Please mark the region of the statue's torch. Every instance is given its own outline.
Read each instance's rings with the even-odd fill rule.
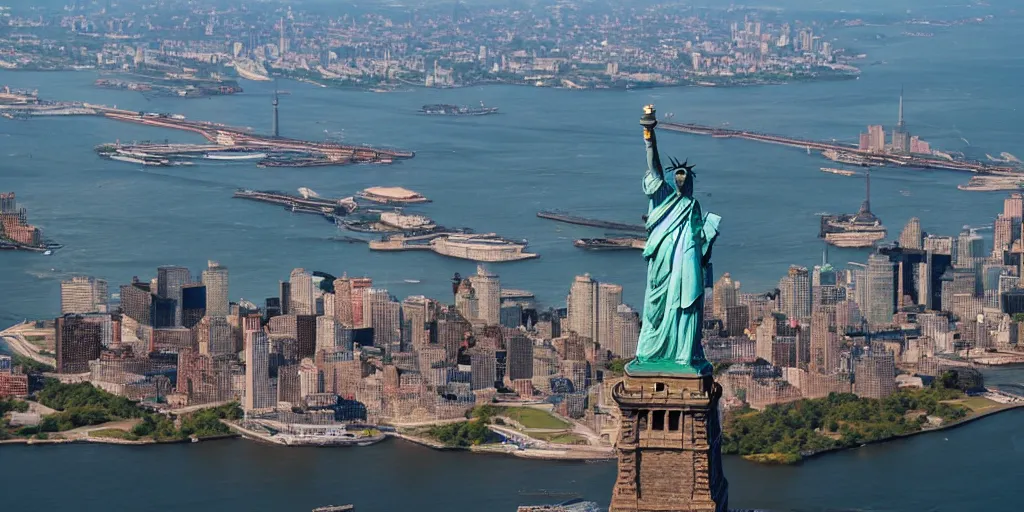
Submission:
[[[655,110],[654,105],[646,105],[644,108],[644,114],[641,118],[640,123],[644,130],[644,136],[645,140],[651,139],[653,135],[653,131],[658,122],[657,121],[655,115]]]

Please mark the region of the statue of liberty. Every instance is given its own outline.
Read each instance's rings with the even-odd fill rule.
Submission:
[[[629,375],[658,374],[686,374],[711,375],[712,367],[705,357],[701,342],[705,286],[711,275],[710,261],[712,246],[718,235],[719,215],[702,213],[699,203],[693,196],[694,173],[693,166],[671,159],[671,166],[663,170],[657,147],[654,129],[657,124],[653,105],[647,105],[641,120],[647,153],[648,167],[643,180],[643,189],[649,200],[646,224],[648,237],[643,255],[648,265],[642,324],[635,359],[626,366]]]

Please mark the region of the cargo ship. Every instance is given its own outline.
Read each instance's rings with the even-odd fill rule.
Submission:
[[[870,210],[870,173],[866,174],[866,197],[857,214],[822,215],[819,237],[829,244],[841,248],[867,248],[872,247],[887,236],[887,231],[880,220]]]
[[[420,113],[430,115],[461,116],[474,116],[494,114],[498,113],[498,107],[485,107],[482,101],[479,107],[471,107],[446,104],[431,104],[425,105],[421,108]]]
[[[568,214],[564,212],[549,210],[545,210],[537,213],[537,217],[566,223],[593,227],[597,227],[619,231],[646,233],[647,231],[645,226],[641,224],[632,224],[586,218]]]

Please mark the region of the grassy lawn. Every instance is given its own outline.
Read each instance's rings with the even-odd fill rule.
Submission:
[[[511,407],[505,409],[502,414],[522,424],[524,428],[531,429],[565,429],[570,427],[571,425],[553,416],[545,411],[531,408],[521,407]]]
[[[579,435],[571,433],[531,433],[530,436],[537,439],[557,444],[580,445],[587,445],[588,443],[586,439]]]
[[[24,336],[26,340],[27,341],[31,343],[39,343],[45,341],[45,336],[35,335],[27,335],[25,336]]]
[[[88,436],[92,437],[107,438],[120,439],[132,441],[138,440],[139,437],[129,432],[123,430],[111,428],[107,428],[89,432]]]
[[[963,399],[950,401],[945,403],[958,404],[968,407],[973,413],[983,413],[1000,405],[998,403],[983,397],[968,397]]]

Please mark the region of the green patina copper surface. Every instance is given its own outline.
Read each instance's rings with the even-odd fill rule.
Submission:
[[[674,162],[667,170],[662,167],[654,133],[655,120],[653,107],[647,107],[642,121],[649,168],[643,178],[643,189],[649,200],[647,222],[648,238],[643,255],[648,265],[642,324],[635,358],[625,369],[631,375],[658,374],[688,374],[706,375],[712,372],[711,364],[706,360],[701,342],[706,277],[710,277],[710,260],[712,246],[718,235],[719,216],[702,212],[699,203],[693,196],[693,173],[690,167]]]

